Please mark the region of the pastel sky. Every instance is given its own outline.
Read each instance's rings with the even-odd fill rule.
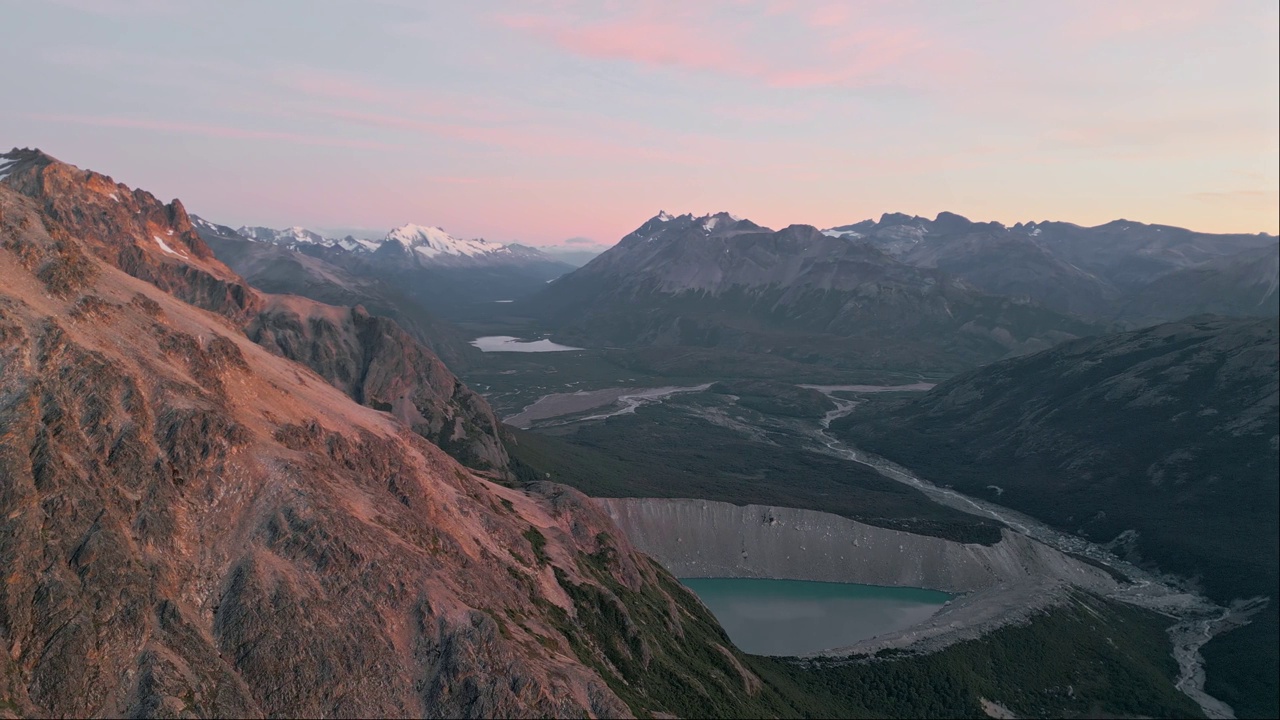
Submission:
[[[407,222],[439,225],[457,235],[547,244],[582,235],[610,244],[657,212],[733,212],[769,226],[846,224],[892,211],[932,216],[942,210],[1003,222],[1054,219],[1093,225],[1120,218],[1222,232],[1278,232],[1280,88],[1277,4],[1272,0],[1191,1],[927,2],[662,1],[448,2],[429,0],[0,0],[0,146],[30,146],[185,203],[189,210],[224,224],[384,229]]]

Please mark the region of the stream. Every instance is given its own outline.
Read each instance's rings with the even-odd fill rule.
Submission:
[[[833,396],[834,388],[814,386],[838,405],[822,418],[813,436],[828,453],[869,466],[884,476],[919,490],[935,502],[971,514],[993,519],[1020,533],[1061,551],[1081,555],[1119,571],[1132,582],[1111,595],[1113,599],[1162,613],[1179,621],[1168,630],[1173,646],[1172,653],[1181,670],[1175,686],[1198,704],[1209,718],[1226,719],[1235,718],[1233,710],[1225,703],[1205,693],[1204,661],[1199,649],[1217,634],[1238,624],[1260,605],[1254,600],[1225,608],[1183,587],[1177,579],[1153,574],[1117,557],[1098,544],[1054,529],[1022,513],[936,485],[913,475],[910,471],[885,459],[849,446],[830,433],[830,426],[833,421],[850,413],[859,402]]]

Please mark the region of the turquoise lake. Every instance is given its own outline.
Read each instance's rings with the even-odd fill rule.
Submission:
[[[877,635],[907,628],[930,617],[952,597],[946,593],[921,589],[789,580],[720,578],[685,578],[680,581],[694,591],[717,618],[735,644],[745,652],[763,655],[799,655],[848,646]]]

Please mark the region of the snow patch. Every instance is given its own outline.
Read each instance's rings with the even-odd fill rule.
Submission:
[[[153,238],[160,248],[165,252],[169,254],[187,259],[189,259],[186,253],[173,250],[160,236],[154,234]]]
[[[353,251],[360,249],[371,251],[375,250],[381,247],[381,243],[365,239],[351,238],[345,238],[334,242],[335,245],[349,251]]]
[[[673,219],[673,216],[669,214],[664,210],[663,210],[654,218],[662,222],[667,222]]]
[[[718,223],[719,217],[713,216],[708,218],[703,221],[702,226],[706,231],[710,231],[714,229]]]
[[[823,235],[830,237],[837,238],[855,239],[864,237],[864,235],[855,231],[844,231],[832,229],[826,229],[821,231]]]

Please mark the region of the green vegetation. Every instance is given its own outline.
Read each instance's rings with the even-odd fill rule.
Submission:
[[[617,582],[612,549],[604,543],[602,550],[580,562],[579,569],[596,584],[575,584],[557,567],[556,577],[574,602],[576,619],[552,612],[576,655],[599,673],[640,718],[666,712],[684,717],[981,717],[981,698],[998,702],[1022,717],[1083,717],[1103,715],[1162,717],[1201,717],[1198,707],[1172,686],[1178,668],[1170,656],[1165,617],[1084,594],[1076,595],[1065,605],[1037,615],[1026,625],[1008,627],[927,656],[891,651],[872,657],[805,659],[750,656],[735,649],[703,605],[656,564],[649,567],[659,581],[636,593]]]
[[[1277,716],[1276,681],[1280,671],[1274,639],[1280,636],[1280,610],[1274,601],[1252,618],[1251,624],[1215,638],[1200,650],[1206,662],[1206,692],[1230,705],[1239,718],[1272,718]]]
[[[1215,638],[1202,649],[1207,662],[1207,691],[1232,705],[1239,717],[1276,717],[1280,712],[1280,622],[1277,618],[1277,587],[1280,583],[1280,515],[1280,458],[1276,446],[1277,327],[1273,321],[1194,318],[1183,322],[1062,345],[1043,353],[1000,363],[955,378],[923,396],[906,401],[871,398],[832,428],[852,444],[909,467],[922,477],[1024,512],[1067,531],[1105,544],[1130,530],[1129,558],[1196,581],[1206,595],[1220,603],[1263,595],[1272,599],[1250,624]]]
[[[910,717],[981,717],[980,698],[998,702],[1020,717],[1095,717],[1101,715],[1160,717],[1202,717],[1199,707],[1172,685],[1179,669],[1170,655],[1165,628],[1168,621],[1156,614],[1081,594],[1066,605],[1036,616],[1029,624],[1002,628],[981,639],[959,643],[935,654],[881,659],[787,661],[752,657],[754,667],[771,685],[794,688],[814,703],[815,716],[845,703],[855,702],[866,715]]]
[[[1000,538],[996,523],[930,502],[922,493],[882,476],[864,465],[807,450],[793,439],[779,435],[762,442],[683,411],[680,403],[719,402],[715,396],[702,396],[643,407],[635,413],[577,426],[561,437],[512,429],[508,449],[516,473],[527,481],[547,479],[573,486],[592,496],[696,498],[743,504],[757,504],[814,509],[837,514],[873,525],[967,542],[994,543]]]
[[[545,537],[536,527],[531,526],[523,532],[523,536],[529,544],[536,560],[539,565],[545,565],[549,563],[550,558],[545,551],[547,541]]]
[[[766,414],[778,416],[819,419],[837,406],[820,391],[780,382],[761,380],[718,382],[709,387],[710,393],[737,396],[738,405]]]

